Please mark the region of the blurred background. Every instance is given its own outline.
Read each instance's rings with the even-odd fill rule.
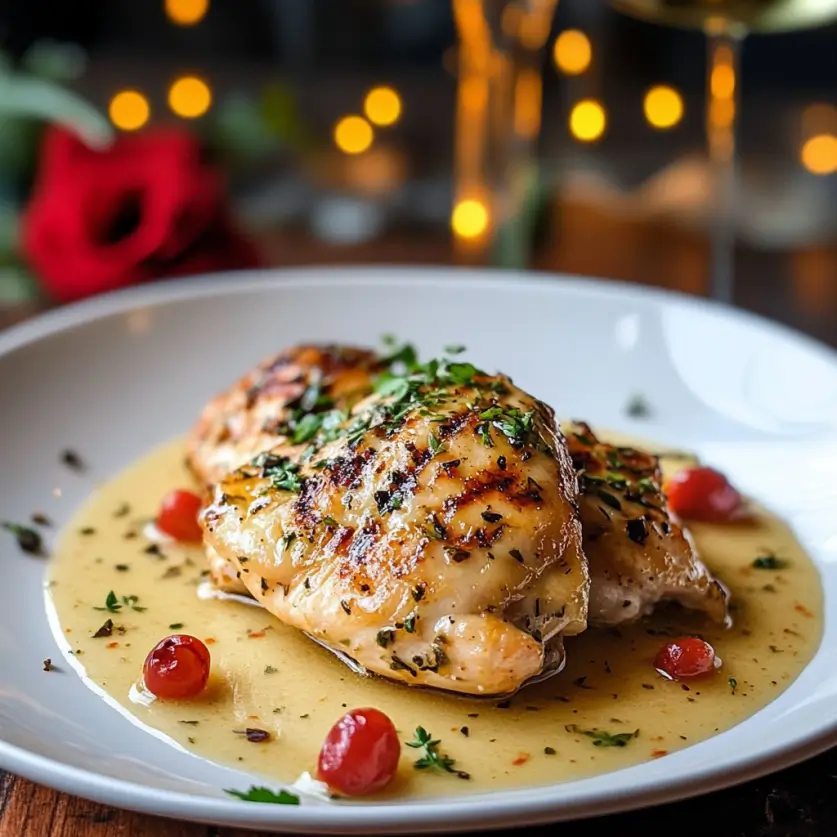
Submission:
[[[735,234],[732,301],[837,343],[837,25],[837,0],[558,0],[141,0],[0,0],[0,310],[6,323],[45,307],[139,281],[242,266],[361,263],[418,264],[482,264],[561,271],[646,283],[702,295],[713,294],[710,238],[719,216],[718,167],[724,152],[712,144],[713,127],[737,127],[735,199],[722,216],[727,234]],[[725,30],[726,42],[711,41],[715,16],[748,29],[739,73],[732,54],[744,28]]]

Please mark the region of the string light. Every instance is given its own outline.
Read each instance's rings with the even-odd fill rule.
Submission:
[[[557,37],[553,49],[553,57],[556,67],[567,75],[578,75],[584,73],[590,66],[592,59],[592,47],[588,36],[579,30],[566,30]]]
[[[164,5],[165,14],[172,23],[182,26],[192,26],[200,22],[205,16],[208,10],[209,0],[165,0]]]
[[[682,96],[672,87],[660,85],[647,90],[644,100],[644,111],[647,121],[654,127],[660,129],[669,129],[678,124],[683,119],[684,107]]]
[[[597,100],[587,99],[579,102],[573,107],[570,116],[569,125],[572,135],[580,141],[591,142],[598,140],[604,134],[607,124],[607,116],[604,108]]]
[[[367,150],[372,144],[374,137],[373,128],[366,119],[357,115],[349,115],[341,118],[334,127],[334,142],[341,151],[348,154],[358,154]]]
[[[803,145],[801,151],[801,161],[804,167],[810,172],[817,175],[828,175],[837,172],[837,137],[830,134],[819,134],[808,139]]]
[[[400,117],[402,109],[401,98],[394,88],[386,86],[372,88],[367,94],[364,103],[364,111],[369,121],[380,126],[387,126],[395,124]]]
[[[458,202],[454,207],[451,218],[451,226],[455,235],[465,239],[472,239],[480,237],[487,230],[489,222],[489,213],[484,203],[475,199],[465,199]]]
[[[136,90],[125,90],[119,92],[111,99],[108,110],[110,119],[116,127],[126,131],[137,130],[147,123],[150,117],[150,106],[145,96]]]
[[[201,79],[191,76],[185,76],[176,80],[170,87],[168,97],[169,106],[174,113],[183,118],[196,118],[206,113],[210,108],[212,101],[211,91],[207,83]]]

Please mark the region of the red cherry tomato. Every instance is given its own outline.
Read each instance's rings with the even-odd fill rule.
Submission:
[[[175,634],[165,638],[154,647],[146,658],[143,669],[144,682],[147,689],[159,698],[176,700],[195,697],[203,691],[207,683],[210,671],[210,652],[202,641],[190,635]]]
[[[318,778],[334,790],[352,796],[366,795],[382,789],[391,782],[396,773],[401,751],[401,746],[393,722],[384,714],[375,708],[363,708],[350,711],[337,721],[326,736],[318,759]]]
[[[157,528],[177,541],[186,542],[197,542],[202,540],[203,535],[202,530],[198,522],[198,514],[202,506],[202,500],[198,495],[192,492],[183,490],[174,490],[164,497],[156,522]]]
[[[670,507],[681,518],[701,521],[722,523],[737,520],[746,516],[746,506],[741,494],[731,485],[724,475],[711,468],[705,467],[683,469],[673,476],[666,486],[666,492]]]
[[[702,639],[695,637],[683,637],[672,641],[664,645],[657,654],[654,664],[656,669],[662,674],[670,679],[679,680],[704,676],[713,673],[716,667],[716,656],[713,647]]]

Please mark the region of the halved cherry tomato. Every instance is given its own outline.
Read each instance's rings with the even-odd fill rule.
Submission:
[[[747,516],[746,504],[742,496],[729,482],[723,474],[709,467],[696,467],[680,470],[666,484],[666,492],[670,507],[678,516],[684,519],[719,523],[735,521]]]
[[[198,514],[202,506],[202,500],[198,495],[190,491],[180,490],[175,490],[164,496],[156,522],[158,529],[178,541],[185,542],[197,542],[202,540],[203,534],[198,521]]]
[[[144,682],[147,689],[159,698],[176,700],[195,697],[203,691],[208,681],[211,660],[209,651],[202,641],[190,635],[176,634],[165,638],[154,647],[146,658],[143,669]]]
[[[704,676],[713,672],[716,668],[716,656],[713,646],[698,637],[683,637],[668,642],[659,651],[655,659],[654,666],[662,674],[670,679],[681,680]]]
[[[395,727],[387,715],[374,708],[363,708],[350,711],[337,721],[326,736],[318,759],[318,778],[334,790],[352,796],[359,796],[373,793],[382,789],[391,782],[396,773],[401,751],[401,747]]]

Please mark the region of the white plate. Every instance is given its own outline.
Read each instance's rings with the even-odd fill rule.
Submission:
[[[659,803],[736,783],[814,755],[837,741],[837,523],[834,472],[837,461],[837,356],[814,342],[762,320],[689,298],[623,285],[570,278],[460,271],[361,268],[236,274],[138,288],[54,312],[0,334],[0,473],[4,477],[0,519],[24,519],[36,508],[63,524],[96,485],[161,441],[185,431],[206,399],[267,353],[302,340],[334,340],[376,345],[380,335],[392,331],[430,354],[450,343],[464,343],[481,367],[501,369],[566,415],[693,449],[790,521],[820,568],[826,593],[826,637],[814,660],[790,688],[754,717],[724,734],[651,763],[553,787],[457,797],[443,802],[278,806],[243,803],[226,797],[222,788],[248,786],[251,776],[198,759],[151,735],[103,702],[72,673],[46,677],[40,660],[61,658],[44,614],[42,563],[20,555],[8,537],[0,541],[3,581],[0,600],[0,766],[66,792],[144,812],[229,825],[303,832],[363,834],[496,827],[588,816]],[[59,463],[59,452],[69,446],[86,454],[92,467],[85,475],[72,474]],[[623,407],[637,391],[654,406],[653,418],[642,421],[626,419]]]

